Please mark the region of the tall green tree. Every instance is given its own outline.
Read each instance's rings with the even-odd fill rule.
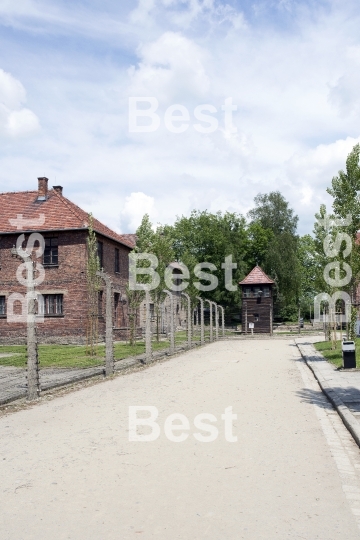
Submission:
[[[173,226],[167,228],[168,232],[173,239],[173,243],[176,259],[180,261],[192,257],[193,262],[201,263],[205,262],[213,264],[217,269],[211,272],[218,280],[218,285],[214,291],[198,292],[198,296],[203,296],[238,312],[240,304],[240,290],[237,286],[238,282],[243,278],[247,269],[245,258],[247,247],[247,239],[246,222],[243,216],[230,212],[220,213],[222,212],[212,213],[205,211],[194,210],[189,217],[178,217]],[[232,261],[237,264],[237,268],[233,270],[233,283],[236,287],[236,291],[228,291],[225,286],[225,273],[222,266],[226,259],[224,258],[232,254]],[[194,268],[189,268],[192,273]]]
[[[340,170],[337,176],[333,177],[331,187],[326,190],[333,198],[333,210],[335,218],[339,218],[343,220],[343,225],[335,230],[333,234],[335,240],[337,231],[348,234],[351,240],[351,252],[349,256],[345,257],[346,261],[350,266],[352,270],[352,279],[348,286],[343,289],[354,295],[360,272],[360,249],[359,240],[357,234],[360,228],[360,145],[357,143],[347,157],[345,170]],[[341,246],[340,252],[338,256],[338,260],[344,260],[345,240]]]
[[[254,199],[255,204],[255,208],[249,211],[248,215],[252,222],[260,223],[263,228],[271,230],[275,236],[277,236],[284,232],[287,232],[294,236],[296,235],[298,216],[295,215],[293,209],[290,208],[288,203],[279,191],[275,191],[267,194],[263,194],[259,193]]]
[[[248,229],[258,227],[258,237],[263,240],[254,244],[257,249],[262,245],[259,253],[262,266],[265,272],[274,279],[275,283],[274,291],[275,295],[275,301],[274,310],[275,314],[286,317],[294,317],[299,303],[301,278],[298,257],[298,237],[296,233],[298,218],[285,199],[279,191],[266,194],[259,194],[254,198],[255,208],[249,211],[248,215],[251,221]]]

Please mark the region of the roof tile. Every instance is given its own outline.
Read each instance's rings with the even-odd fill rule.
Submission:
[[[269,278],[261,268],[262,267],[256,266],[251,271],[239,284],[242,285],[263,284],[274,284],[274,281]]]
[[[16,233],[21,230],[14,222],[17,218],[29,220],[34,220],[34,223],[28,227],[24,227],[24,230],[33,231],[40,231],[77,229],[88,228],[88,214],[74,203],[53,189],[49,189],[46,201],[38,201],[38,191],[31,191],[0,193],[0,233]],[[117,233],[93,217],[93,228],[98,233],[107,236],[120,243],[132,249],[135,247],[135,235],[122,235]],[[36,223],[42,215],[44,218],[41,224]]]

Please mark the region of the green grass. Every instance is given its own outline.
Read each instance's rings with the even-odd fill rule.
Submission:
[[[337,341],[337,348],[333,350],[331,349],[332,343],[328,341],[324,342],[319,342],[314,344],[316,349],[317,350],[322,353],[325,358],[331,363],[337,367],[342,367],[343,363],[342,358],[341,341]],[[360,338],[355,339],[356,353],[356,367],[360,369]]]
[[[63,345],[39,345],[38,351],[41,368],[84,368],[103,365],[105,357],[105,344],[98,345],[98,356],[94,357],[87,356],[85,346]],[[0,358],[0,365],[4,366],[21,367],[25,367],[26,363],[26,346],[0,346],[0,354],[5,353],[15,353],[16,356]],[[134,347],[127,344],[117,342],[114,346],[114,351],[115,359],[118,360],[141,354],[145,352],[145,344],[139,341]],[[152,345],[154,351],[164,349],[169,347],[169,341],[161,341],[158,343],[153,340]],[[186,333],[179,332],[176,336],[176,343],[178,344],[186,340]]]

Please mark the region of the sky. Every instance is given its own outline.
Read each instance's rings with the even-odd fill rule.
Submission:
[[[346,156],[360,139],[360,14],[357,0],[228,0],[121,0],[0,0],[0,191],[37,190],[37,176],[47,176],[51,185],[62,185],[66,196],[118,232],[130,233],[136,230],[144,213],[148,213],[154,223],[173,223],[177,216],[188,215],[193,209],[236,212],[246,215],[258,193],[280,190],[299,217],[299,234],[312,233],[315,214],[322,203],[331,206],[331,197],[325,192],[333,177],[345,166]],[[232,121],[222,108],[226,101],[233,104]],[[200,108],[211,120],[199,119]],[[152,119],[144,110],[152,107],[154,112]]]

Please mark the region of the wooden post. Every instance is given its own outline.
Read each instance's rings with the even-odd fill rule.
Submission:
[[[200,302],[200,331],[201,339],[200,337],[201,345],[204,345],[205,341],[204,321],[204,302],[202,298],[200,297],[196,297]]]
[[[270,307],[270,315],[269,313],[270,319],[270,336],[273,336],[273,309],[272,302],[271,300]]]
[[[300,319],[301,311],[300,306],[299,304],[298,315],[298,333],[301,334],[301,326]]]

